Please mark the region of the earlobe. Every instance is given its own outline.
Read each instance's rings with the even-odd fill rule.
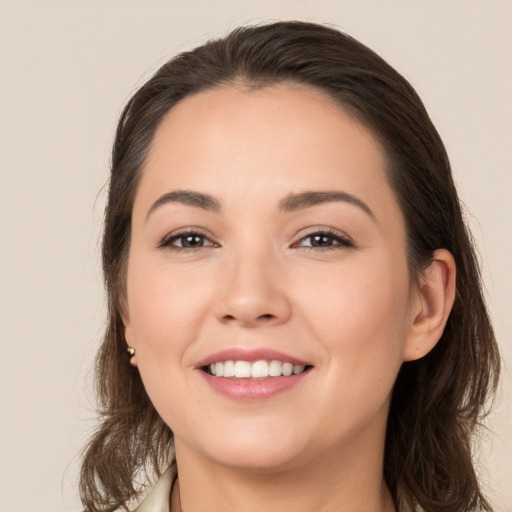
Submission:
[[[427,354],[437,343],[441,337],[453,305],[455,299],[456,281],[456,265],[452,254],[447,249],[439,249],[434,252],[432,262],[420,277],[416,293],[414,309],[408,337],[404,348],[403,361],[410,361],[419,359]]]

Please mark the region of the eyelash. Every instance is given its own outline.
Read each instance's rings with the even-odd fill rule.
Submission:
[[[327,238],[331,239],[337,245],[331,245],[324,247],[302,246],[303,249],[317,251],[322,251],[337,250],[345,248],[350,248],[354,247],[353,241],[347,236],[335,231],[331,229],[319,229],[319,230],[309,233],[301,238],[299,242],[318,236]],[[297,246],[297,243],[295,243],[291,246],[293,247]]]
[[[292,245],[292,247],[302,247],[303,249],[315,251],[327,251],[354,247],[354,243],[350,238],[339,233],[331,229],[320,229],[304,236],[297,242]],[[218,247],[218,245],[210,241],[210,245],[201,245],[197,247],[183,247],[172,245],[175,241],[189,237],[199,237],[203,239],[209,240],[207,235],[199,231],[192,230],[185,231],[165,237],[158,245],[158,248],[167,248],[177,252],[187,251],[188,252],[194,252],[205,247]],[[297,244],[311,238],[316,236],[325,237],[331,239],[337,245],[330,245],[325,247],[303,246]]]

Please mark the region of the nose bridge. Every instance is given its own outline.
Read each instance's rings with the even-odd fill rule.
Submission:
[[[282,272],[282,264],[274,248],[268,243],[257,243],[252,239],[234,246],[224,261],[220,279],[222,283],[222,289],[217,306],[217,313],[220,320],[224,322],[235,322],[248,327],[263,324],[284,322],[289,316],[290,308],[283,283],[279,276],[283,277]]]

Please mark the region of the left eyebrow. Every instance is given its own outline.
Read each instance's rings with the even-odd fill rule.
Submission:
[[[343,191],[308,191],[298,194],[291,194],[284,198],[280,203],[280,210],[284,212],[291,212],[311,207],[320,204],[331,202],[345,202],[358,207],[371,217],[373,220],[377,220],[375,215],[367,204],[359,198],[353,195]]]

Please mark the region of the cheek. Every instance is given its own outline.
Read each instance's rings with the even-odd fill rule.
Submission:
[[[299,295],[304,311],[315,323],[328,329],[336,328],[340,335],[351,333],[355,330],[361,334],[357,337],[364,337],[363,333],[374,330],[384,332],[405,325],[409,304],[409,282],[405,264],[396,268],[391,264],[373,257],[371,262],[357,261],[353,264],[341,265],[337,269],[334,265],[322,273],[317,272],[304,282],[298,284],[298,288],[307,289],[309,293]],[[366,343],[372,343],[373,337],[367,336]]]
[[[174,365],[179,364],[181,356],[192,341],[197,338],[201,325],[200,319],[204,316],[205,309],[208,302],[208,287],[203,279],[198,278],[193,271],[176,272],[171,269],[162,268],[161,262],[152,265],[151,258],[145,257],[143,262],[139,261],[136,254],[131,257],[128,272],[128,298],[132,333],[137,352],[137,358],[142,372],[147,365],[163,367],[167,364]]]
[[[379,264],[377,260],[371,265],[351,266],[325,276],[317,276],[314,287],[310,286],[310,293],[301,301],[301,309],[314,336],[321,344],[328,363],[328,378],[333,388],[351,390],[356,401],[366,396],[382,400],[390,391],[402,362],[402,354],[408,331],[409,305],[409,279],[402,266],[396,273],[392,265],[383,263]]]
[[[203,280],[194,278],[193,273],[163,270],[161,265],[151,265],[151,259],[146,256],[142,262],[133,254],[128,271],[128,293],[130,316],[130,330],[137,356],[137,365],[148,394],[153,404],[166,423],[174,429],[182,423],[189,425],[197,418],[201,418],[200,411],[195,410],[189,399],[189,384],[188,379],[191,375],[191,361],[187,351],[199,336],[208,300],[206,293],[208,289]]]

